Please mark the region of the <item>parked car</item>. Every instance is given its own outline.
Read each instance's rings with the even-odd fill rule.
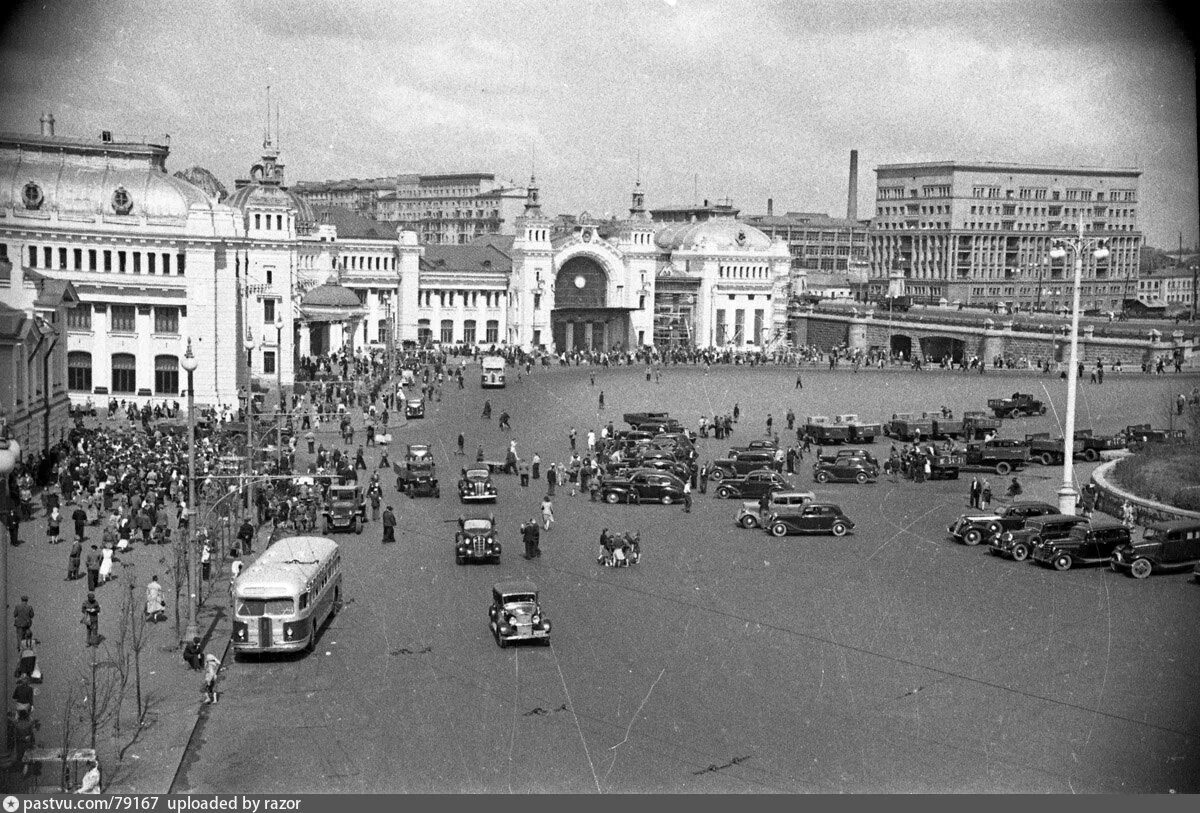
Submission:
[[[331,485],[329,489],[329,502],[322,512],[322,534],[327,535],[335,531],[353,530],[355,534],[361,534],[367,519],[367,511],[366,502],[361,488],[353,484],[347,485]]]
[[[776,537],[797,534],[820,533],[829,533],[835,536],[843,536],[855,527],[855,523],[846,516],[838,505],[830,503],[818,503],[814,502],[803,506],[797,510],[784,513],[777,512],[768,516],[764,526],[765,531]]]
[[[425,417],[425,402],[423,398],[416,398],[414,399],[407,399],[405,403],[405,417],[408,419],[417,419]]]
[[[1088,523],[1088,518],[1078,515],[1069,515],[1054,513],[1029,518],[1023,528],[1010,530],[991,536],[988,543],[990,552],[997,555],[1009,557],[1019,562],[1028,559],[1036,547],[1044,543],[1063,539],[1069,535],[1074,526]]]
[[[817,462],[813,467],[813,476],[815,481],[823,484],[831,481],[865,483],[877,481],[879,471],[879,466],[862,457],[838,457],[832,462],[824,460]]]
[[[531,640],[537,640],[548,644],[552,624],[542,611],[537,586],[529,580],[514,580],[496,583],[492,590],[492,600],[488,611],[489,627],[498,645],[502,648],[513,642]]]
[[[1039,501],[1017,501],[1001,508],[995,513],[974,513],[962,514],[948,529],[949,537],[969,546],[977,545],[1007,530],[1014,530],[1024,527],[1025,522],[1031,518],[1058,513],[1058,507]]]
[[[1149,525],[1142,532],[1139,540],[1117,547],[1110,562],[1113,569],[1126,571],[1135,578],[1144,579],[1157,570],[1172,570],[1200,565],[1200,522],[1193,520],[1177,520]]]
[[[1173,443],[1182,443],[1186,441],[1186,429],[1153,429],[1151,424],[1128,425],[1121,434],[1125,440],[1128,449],[1136,451],[1148,444]]]
[[[623,502],[630,503],[658,502],[667,505],[683,500],[684,481],[670,474],[651,469],[636,469],[628,472],[623,476],[617,476],[601,479],[601,493],[604,500],[611,504]]]
[[[771,469],[761,469],[750,472],[743,477],[731,477],[722,479],[714,490],[715,497],[726,499],[738,497],[759,497],[766,493],[789,488],[789,483],[777,472]]]
[[[818,461],[834,463],[846,458],[862,458],[873,465],[878,467],[879,463],[871,451],[864,448],[854,448],[847,447],[840,448],[833,454],[819,456]]]
[[[999,418],[1014,418],[1022,416],[1044,415],[1048,409],[1041,400],[1034,398],[1031,394],[1013,393],[1011,397],[987,400],[987,407]]]
[[[488,468],[470,468],[462,470],[462,476],[458,484],[458,492],[462,503],[475,502],[495,502],[497,498],[497,491]]]
[[[402,462],[393,462],[393,470],[396,475],[396,487],[398,492],[405,493],[415,484],[419,482],[428,483],[436,480],[436,464],[431,457],[411,457]]]
[[[727,458],[714,460],[709,471],[709,480],[718,481],[726,477],[734,477],[747,474],[751,471],[762,468],[769,468],[778,471],[782,470],[782,463],[778,460],[774,451],[770,450],[737,452]]]
[[[766,510],[762,511],[757,500],[743,502],[736,516],[735,520],[740,527],[750,529],[762,527],[762,523],[765,517],[773,513],[787,513],[797,511],[801,506],[816,501],[816,495],[810,491],[781,490],[770,492]]]
[[[1082,523],[1072,528],[1067,537],[1044,542],[1033,549],[1032,558],[1035,562],[1052,566],[1059,571],[1065,571],[1077,564],[1096,564],[1110,561],[1116,548],[1130,542],[1129,528],[1115,520],[1095,516],[1087,523]]]
[[[963,469],[991,471],[1000,476],[1006,475],[1013,471],[1020,471],[1027,466],[1029,459],[1029,449],[1023,441],[1012,439],[994,439],[990,441],[970,443],[963,449],[955,451],[964,457]]]
[[[460,526],[455,536],[455,548],[456,564],[462,565],[471,562],[484,561],[499,564],[502,550],[497,535],[494,516],[488,517],[473,517],[460,520]]]

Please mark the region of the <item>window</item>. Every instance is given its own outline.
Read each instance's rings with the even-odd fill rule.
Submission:
[[[425,345],[431,342],[432,338],[431,324],[429,319],[420,319],[418,322],[418,344]]]
[[[28,266],[31,268],[37,268],[37,251],[36,247],[31,246],[28,250],[29,256]]]
[[[262,226],[261,221],[261,214],[254,214],[254,228],[259,230]]]
[[[88,249],[88,270],[93,272],[97,270],[97,250],[93,249]]]
[[[726,343],[726,312],[723,310],[716,310],[716,318],[714,344],[718,346]]]
[[[746,339],[745,334],[745,309],[737,308],[734,312],[734,341],[740,344],[744,344]]]
[[[178,308],[172,307],[155,307],[154,312],[155,317],[154,332],[161,334],[178,334],[179,330],[179,312]]]
[[[276,352],[273,350],[268,351],[264,350],[263,355],[263,373],[268,375],[276,373]]]
[[[165,276],[170,274],[170,255],[167,253],[162,253],[162,272]]]
[[[185,254],[179,253],[177,256],[176,268],[177,266],[177,275],[184,275],[185,271]],[[164,262],[164,269],[166,268],[166,264]],[[163,273],[166,273],[165,269]]]
[[[178,357],[171,355],[156,355],[155,360],[155,375],[154,392],[158,395],[178,395],[180,391],[179,380],[179,362]]]
[[[444,343],[452,343],[453,341],[454,327],[453,320],[446,319],[441,321],[440,332],[440,340]]]
[[[114,305],[110,307],[110,329],[114,332],[132,333],[136,331],[136,310],[134,306],[120,305]]]
[[[754,329],[753,340],[755,344],[761,344],[763,340],[764,320],[764,309],[755,309],[754,314]]]
[[[141,252],[133,252],[132,257],[133,273],[137,274],[141,274],[141,259],[142,255]]]
[[[264,324],[273,324],[275,320],[275,300],[272,298],[265,298],[263,301],[263,318]]]
[[[131,354],[118,353],[112,355],[112,374],[111,389],[112,393],[136,393],[136,358]]]
[[[463,342],[469,345],[475,344],[476,340],[476,320],[465,320],[464,323],[463,338]]]
[[[52,266],[53,249],[50,247],[43,247],[43,266],[46,268],[51,268]]]
[[[487,320],[485,328],[485,342],[493,344],[499,341],[499,320]]]
[[[92,308],[90,304],[85,304],[81,303],[72,308],[67,311],[67,321],[69,329],[85,331],[91,330]]]
[[[79,392],[92,392],[92,362],[90,353],[83,351],[73,351],[68,353],[67,368],[67,381],[69,390]]]
[[[58,266],[61,269],[67,269],[67,260],[68,254],[67,249],[64,247],[59,249]]]
[[[126,273],[127,267],[127,253],[124,251],[117,251],[118,265],[118,273]]]

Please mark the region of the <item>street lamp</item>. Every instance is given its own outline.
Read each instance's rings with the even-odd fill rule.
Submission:
[[[8,437],[9,433],[7,422],[2,427],[3,438],[0,442],[0,506],[7,521],[9,511],[16,511],[16,506],[12,500],[9,480],[20,458],[20,446],[15,440]],[[10,644],[8,640],[8,623],[6,619],[0,619],[4,631],[0,633],[0,695],[6,708],[9,696]],[[0,546],[0,606],[7,615],[8,599],[8,586],[7,563],[8,549],[14,540],[8,538]],[[11,754],[7,736],[0,739],[0,764],[8,764]]]
[[[1085,239],[1082,214],[1079,221],[1077,237],[1056,240],[1049,254],[1052,259],[1064,259],[1069,249],[1073,251],[1075,258],[1072,293],[1069,366],[1067,372],[1067,399],[1064,443],[1063,482],[1058,491],[1060,514],[1075,515],[1078,493],[1074,486],[1073,469],[1075,415],[1078,371],[1078,333],[1080,317],[1080,294],[1084,251],[1091,248],[1094,259],[1103,259],[1109,255],[1106,241],[1098,238]]]
[[[198,359],[193,355],[190,336],[180,364],[187,374],[188,450],[188,484],[187,495],[189,515],[188,532],[184,544],[188,585],[188,617],[184,640],[192,642],[198,633],[197,624],[197,602],[199,590],[193,579],[194,565],[193,543],[197,516],[195,490],[195,426],[194,373],[198,366]]]
[[[285,324],[281,314],[277,312],[274,323],[277,332],[276,355],[275,365],[277,381],[278,399],[277,432],[276,430],[278,448],[277,460],[281,465],[282,457],[282,432],[285,407],[285,401],[282,383],[282,360],[283,356],[282,339],[282,331]]]
[[[246,336],[244,340],[244,346],[247,352],[247,435],[248,485],[247,489],[248,507],[248,513],[255,516],[255,527],[257,528],[257,517],[255,504],[254,483],[254,452],[255,448],[253,440],[254,413],[253,406],[253,353],[256,343],[251,330],[247,327]]]

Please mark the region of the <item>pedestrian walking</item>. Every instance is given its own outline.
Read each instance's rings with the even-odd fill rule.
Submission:
[[[492,411],[490,400],[485,400],[482,412],[481,418],[485,420],[490,420]]]
[[[16,632],[18,642],[31,637],[31,629],[35,613],[28,597],[23,595],[20,601],[14,609],[14,625]]]
[[[598,406],[599,410],[604,410],[605,406],[605,400],[604,391],[600,391],[599,396],[598,402]]]
[[[699,493],[704,494],[706,493],[710,472],[708,464],[706,462],[700,466],[698,475],[699,485]]]
[[[541,459],[539,454],[535,452],[532,457],[531,462],[531,469],[532,479],[536,481],[541,479],[540,472]]]
[[[243,521],[238,533],[237,537],[239,541],[240,553],[247,556],[252,555],[253,542],[255,534],[255,529],[248,516]]]
[[[690,482],[685,481],[683,491],[684,512],[689,513],[691,512],[693,501],[692,491]]]
[[[73,543],[69,554],[68,565],[68,570],[66,580],[72,581],[80,577],[80,567],[82,555],[82,542],[77,538]]]
[[[769,413],[766,419],[766,430],[765,434],[768,436],[772,435],[773,421],[773,416]]]
[[[1122,524],[1127,528],[1131,530],[1134,528],[1135,522],[1135,514],[1133,506],[1130,501],[1125,500],[1122,506]]]
[[[981,485],[978,477],[973,477],[970,485],[969,496],[969,506],[972,508],[979,508],[980,506]]]
[[[218,657],[209,652],[205,657],[204,662],[204,703],[209,704],[216,703],[218,699],[218,695],[216,687],[220,668],[220,661]]]
[[[522,524],[520,530],[525,549],[524,558],[531,559],[540,555],[540,529],[538,524],[532,516],[527,523]]]
[[[102,559],[102,557],[96,544],[91,545],[85,561],[88,583],[88,591],[94,591],[99,584],[99,576]]]
[[[551,463],[547,468],[546,474],[547,484],[547,492],[548,496],[554,496],[557,483],[557,470],[555,464]]]
[[[982,510],[986,510],[989,508],[992,497],[992,490],[988,480],[984,479],[981,487],[979,508]]]
[[[740,415],[740,406],[736,401],[732,413],[732,420],[734,423],[738,422]]]
[[[795,385],[794,389],[803,389],[802,380],[801,374],[798,372],[796,376]]]
[[[463,433],[459,433],[457,439],[457,454],[461,456],[465,455],[465,438]]]
[[[568,435],[570,451],[573,453],[576,451],[576,442],[577,436],[576,429],[572,426],[569,431]]]
[[[81,506],[78,506],[72,514],[75,537],[82,540],[84,536],[85,529],[88,519],[87,511]]]
[[[383,534],[382,543],[391,543],[395,542],[395,538],[394,534],[396,525],[396,518],[392,506],[389,505],[384,511],[382,519]]]
[[[544,530],[549,531],[551,526],[554,521],[553,508],[549,493],[543,500],[541,506],[541,513]]]
[[[518,463],[518,470],[520,478],[520,485],[523,487],[528,487],[530,480],[530,466],[528,462],[524,460],[520,460]]]
[[[100,639],[98,633],[98,619],[101,609],[93,592],[89,592],[86,599],[81,608],[82,615],[81,622],[85,625],[87,646],[98,646]]]
[[[211,571],[212,547],[210,541],[205,538],[201,551],[200,559],[201,567],[201,574],[202,580],[207,581],[211,579]]]

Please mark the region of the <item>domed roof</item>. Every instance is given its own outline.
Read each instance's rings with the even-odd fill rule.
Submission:
[[[205,191],[181,178],[172,176],[151,164],[124,160],[119,156],[111,156],[104,160],[46,155],[47,153],[31,150],[13,155],[16,166],[4,170],[5,179],[0,182],[0,208],[34,209],[77,217],[124,215],[159,220],[186,220],[192,206],[214,211],[218,205]]]
[[[359,308],[363,307],[358,296],[351,290],[335,282],[328,282],[310,289],[301,300],[301,307]]]
[[[290,208],[295,211],[297,230],[302,231],[315,227],[317,219],[311,205],[300,196],[276,184],[249,183],[235,190],[224,203],[245,212],[251,209],[283,209]]]
[[[773,240],[763,232],[754,227],[729,217],[688,222],[663,224],[655,233],[655,241],[658,247],[665,250],[705,251],[713,253],[722,253],[746,251],[762,251],[771,248]]]

